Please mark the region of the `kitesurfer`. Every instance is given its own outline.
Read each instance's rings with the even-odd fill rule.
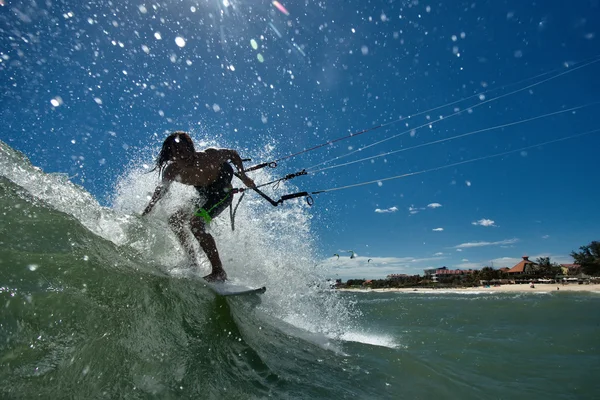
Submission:
[[[172,182],[177,182],[195,187],[201,197],[195,204],[195,212],[190,216],[188,211],[182,209],[173,214],[169,219],[169,224],[175,233],[178,239],[189,255],[193,265],[199,267],[193,245],[184,229],[186,222],[206,255],[212,267],[211,273],[203,278],[209,281],[222,281],[228,278],[220,259],[214,238],[210,233],[206,232],[206,226],[225,209],[232,203],[232,180],[234,173],[230,161],[238,171],[237,175],[247,187],[256,188],[255,183],[245,174],[241,158],[235,150],[210,148],[196,152],[193,142],[188,133],[177,131],[167,137],[157,158],[154,170],[158,169],[159,173],[162,177],[162,181],[157,187],[148,205],[144,210],[142,216],[148,214],[159,200],[166,194]]]

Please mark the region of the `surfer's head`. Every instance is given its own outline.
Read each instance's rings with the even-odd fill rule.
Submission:
[[[191,138],[187,133],[180,131],[176,131],[167,137],[163,143],[162,148],[156,160],[156,165],[154,169],[158,169],[161,174],[162,172],[168,162],[176,160],[178,158],[186,158],[195,153],[195,150],[193,142]]]

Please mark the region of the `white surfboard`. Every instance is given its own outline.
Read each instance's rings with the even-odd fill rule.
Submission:
[[[220,281],[216,282],[206,282],[207,286],[216,293],[223,296],[235,296],[253,294],[261,294],[265,292],[266,288],[265,286],[257,288],[244,285],[240,284],[233,283],[229,281]]]

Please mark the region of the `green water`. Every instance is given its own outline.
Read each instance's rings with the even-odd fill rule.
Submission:
[[[500,398],[504,399],[553,398],[573,399],[596,398],[600,385],[596,377],[600,371],[600,348],[598,340],[600,331],[600,296],[595,293],[564,293],[528,294],[447,294],[380,293],[349,295],[357,300],[373,331],[391,333],[401,346],[396,352],[383,351],[375,358],[368,350],[364,356],[373,362],[377,359],[393,377],[386,378],[391,384],[400,386],[393,391],[399,396],[407,398]]]
[[[544,294],[364,293],[335,292],[319,285],[306,232],[310,231],[301,208],[295,210],[295,226],[287,215],[271,214],[262,227],[241,209],[237,222],[246,235],[216,229],[225,259],[248,259],[252,265],[228,263],[230,274],[269,287],[265,295],[226,299],[215,295],[196,276],[177,264],[177,250],[162,229],[136,217],[100,207],[89,195],[60,176],[51,176],[32,168],[26,159],[4,146],[0,155],[0,382],[0,398],[13,399],[49,398],[56,399],[135,398],[180,399],[385,399],[591,399],[598,398],[600,365],[600,295],[590,293],[556,292]],[[286,231],[271,232],[275,218],[287,218]],[[236,254],[232,244],[243,242],[244,254]],[[252,242],[273,235],[269,241]]]

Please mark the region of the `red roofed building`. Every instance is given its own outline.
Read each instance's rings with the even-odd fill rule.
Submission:
[[[523,256],[521,261],[513,267],[507,271],[508,274],[512,275],[529,274],[534,274],[537,270],[537,263],[530,261],[528,256]]]
[[[451,270],[444,266],[444,267],[436,269],[434,273],[430,275],[432,280],[435,282],[440,281],[450,281],[456,277],[463,278],[468,275],[473,274],[475,271],[471,269],[465,270],[458,269],[454,270]],[[425,270],[427,275],[428,270]]]

